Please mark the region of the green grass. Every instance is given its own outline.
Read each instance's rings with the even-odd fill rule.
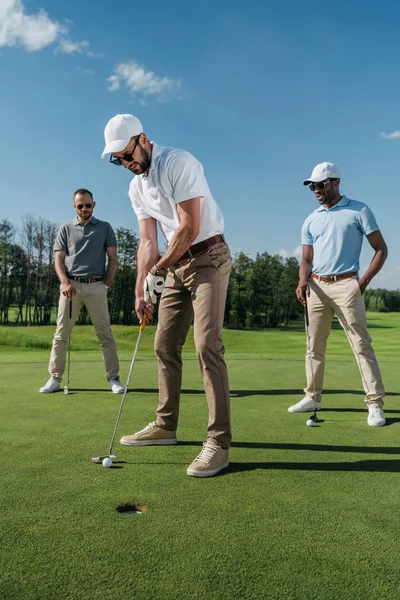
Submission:
[[[400,315],[369,315],[371,331],[388,394],[385,405],[388,427],[368,428],[358,370],[342,331],[334,329],[329,342],[324,403],[320,427],[306,428],[306,416],[287,413],[287,406],[300,398],[304,379],[304,331],[226,331],[224,335],[232,394],[233,441],[230,470],[214,478],[201,480],[187,477],[185,469],[196,455],[206,434],[207,410],[191,332],[186,351],[178,447],[130,448],[114,445],[119,461],[111,470],[90,463],[91,456],[107,452],[120,400],[107,391],[101,355],[92,328],[74,328],[71,394],[40,395],[37,390],[47,379],[48,348],[55,328],[0,329],[1,397],[0,448],[2,463],[0,503],[1,574],[0,599],[159,600],[185,599],[397,600],[400,527],[398,519],[399,473],[400,384],[397,372],[400,354]],[[153,419],[157,398],[157,365],[152,353],[154,329],[146,327],[117,436],[136,431]],[[138,328],[114,327],[121,358],[122,381],[127,375]],[[143,502],[149,509],[141,515],[120,515],[115,508],[123,502]]]

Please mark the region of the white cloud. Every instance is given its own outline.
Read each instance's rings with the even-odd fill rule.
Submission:
[[[60,42],[58,49],[62,52],[66,54],[74,54],[87,53],[87,49],[89,46],[89,42],[85,40],[81,42],[74,42],[64,37]]]
[[[45,11],[39,10],[37,14],[33,15],[27,15],[22,0],[0,0],[0,46],[17,46],[22,47],[30,51],[37,51],[58,41],[59,42],[57,50],[63,53],[71,55],[78,54],[84,54],[90,57],[100,57],[103,55],[89,51],[89,43],[86,39],[80,42],[74,42],[67,37],[68,29],[73,23],[67,18],[64,25],[50,18]]]
[[[107,79],[108,85],[108,90],[111,92],[117,91],[123,84],[132,92],[146,96],[155,96],[160,100],[166,100],[168,95],[175,91],[179,86],[179,82],[167,77],[159,77],[150,71],[145,71],[143,67],[134,62],[130,63],[122,63],[117,66],[113,74]]]
[[[90,43],[86,40],[79,42],[75,42],[66,37],[62,37],[62,38],[57,49],[57,51],[70,55],[83,54],[89,57],[96,58],[102,57],[104,55],[88,50]]]
[[[396,130],[395,132],[389,133],[384,132],[380,134],[381,137],[385,139],[396,139],[400,138],[400,131]]]
[[[41,10],[35,15],[27,15],[21,0],[0,0],[0,46],[21,46],[30,51],[36,51],[53,43],[61,32],[63,31],[63,27],[56,21],[50,19],[45,11]]]
[[[302,256],[302,246],[298,246],[292,251],[288,251],[284,249],[281,249],[278,253],[279,256],[286,260],[290,257],[294,256],[298,258]]]

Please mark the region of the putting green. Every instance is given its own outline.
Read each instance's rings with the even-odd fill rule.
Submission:
[[[326,599],[333,600],[398,599],[400,527],[397,517],[400,461],[399,315],[370,315],[372,335],[388,393],[385,404],[387,427],[368,428],[359,374],[343,333],[335,329],[329,342],[322,423],[312,428],[306,426],[307,415],[288,414],[287,407],[302,397],[304,378],[304,331],[224,332],[232,395],[233,442],[228,470],[215,478],[197,479],[186,476],[186,468],[199,451],[206,434],[207,408],[191,338],[186,351],[178,446],[129,448],[114,444],[118,462],[108,469],[91,463],[91,456],[107,453],[121,397],[109,393],[101,359],[91,327],[74,329],[70,394],[39,395],[38,389],[47,379],[48,350],[22,344],[24,330],[17,329],[13,345],[12,328],[0,329],[0,340],[9,340],[0,348],[1,380],[0,448],[2,460],[0,507],[1,570],[0,599],[166,600],[179,599]],[[145,332],[117,436],[133,432],[152,421],[157,399],[157,363],[152,355],[153,327]],[[138,329],[114,328],[120,353],[122,381],[127,374]],[[118,505],[135,502],[148,508],[141,514],[118,513]],[[52,328],[31,329],[25,335],[41,338],[45,345],[51,341]]]

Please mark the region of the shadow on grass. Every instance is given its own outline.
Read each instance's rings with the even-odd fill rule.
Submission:
[[[398,473],[400,470],[400,460],[364,460],[355,462],[327,462],[315,463],[309,462],[305,463],[277,462],[230,463],[229,469],[220,473],[219,475],[227,475],[236,472],[241,472],[257,470],[282,470],[319,471],[328,471],[335,472],[339,471],[356,472],[389,472]]]
[[[282,443],[234,441],[231,445],[231,448],[244,448],[261,449],[278,450],[330,452],[367,453],[368,454],[400,454],[400,447],[364,446],[342,446],[319,444]],[[201,442],[197,441],[178,441],[178,446],[201,446]],[[400,470],[400,460],[399,462],[399,472]]]
[[[373,454],[400,454],[400,447],[391,447],[349,446],[342,446],[319,444],[278,443],[236,442],[232,442],[232,447],[257,448],[283,450],[298,450],[330,452],[351,452]]]
[[[231,397],[243,397],[257,395],[261,396],[290,395],[303,395],[305,390],[298,388],[300,389],[277,389],[255,390],[231,390],[230,393]],[[364,396],[366,392],[359,390],[339,389],[323,390],[323,395],[332,395],[351,394]],[[69,388],[70,392],[111,392],[110,388]],[[159,388],[128,388],[129,393],[140,393],[159,394]],[[204,395],[205,393],[203,389],[182,389],[180,394],[187,395]],[[400,392],[386,392],[386,396],[400,396]],[[345,409],[337,409],[340,410],[347,410]]]

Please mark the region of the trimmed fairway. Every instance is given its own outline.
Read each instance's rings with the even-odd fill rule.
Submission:
[[[285,599],[296,600],[370,600],[399,598],[400,525],[398,521],[400,453],[400,377],[400,314],[382,315],[369,314],[370,329],[388,395],[385,401],[386,427],[369,428],[359,372],[342,329],[333,329],[329,342],[321,423],[313,428],[306,427],[307,414],[288,414],[287,407],[303,397],[305,338],[303,330],[271,331],[224,331],[230,377],[233,432],[230,468],[215,478],[197,479],[186,476],[186,468],[200,450],[205,437],[207,409],[191,331],[184,353],[184,376],[177,446],[128,448],[117,443],[122,435],[135,432],[153,420],[157,399],[157,364],[152,352],[154,328],[145,329],[114,447],[118,460],[110,470],[91,463],[91,457],[108,451],[121,397],[112,395],[105,380],[100,349],[91,327],[73,329],[70,394],[39,395],[38,391],[48,378],[47,365],[54,328],[0,328],[1,407],[0,448],[2,457],[0,538],[1,542],[0,598],[24,600],[176,600]],[[124,384],[137,336],[137,328],[114,327],[121,361],[121,379]],[[120,515],[115,508],[130,501],[147,505],[148,511],[139,515]]]

